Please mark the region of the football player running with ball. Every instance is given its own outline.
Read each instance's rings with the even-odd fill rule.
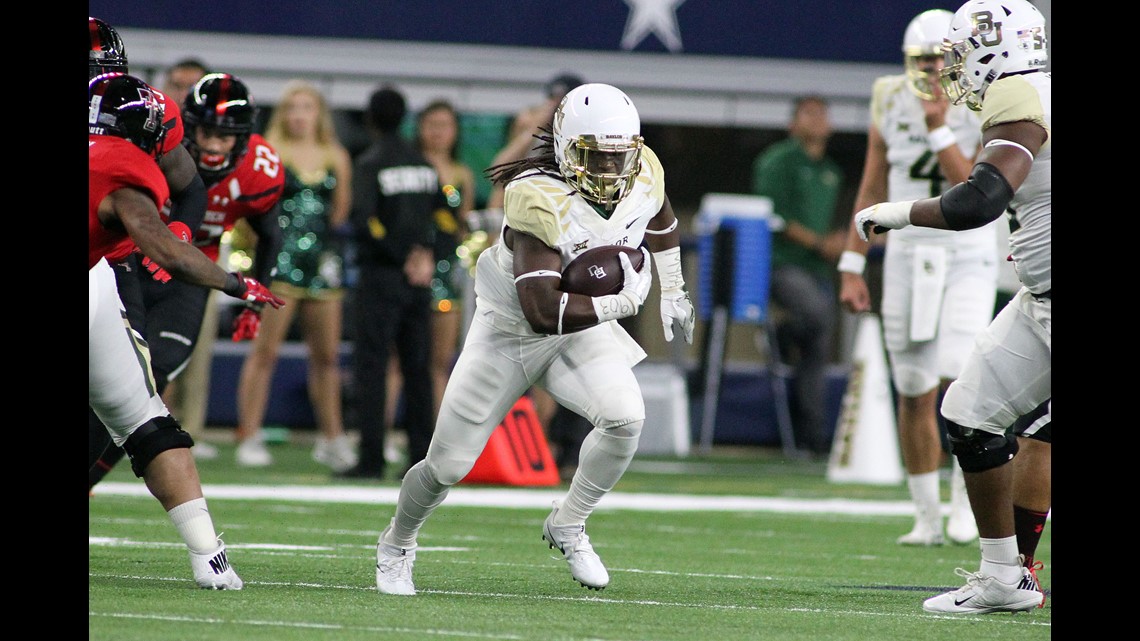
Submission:
[[[924,610],[939,613],[974,613],[1031,610],[1043,602],[1034,575],[1024,564],[1016,540],[1013,501],[1014,457],[1018,450],[1016,431],[1009,429],[1021,415],[1029,413],[1051,397],[1051,74],[1045,70],[1047,59],[1045,19],[1028,0],[972,0],[956,10],[943,46],[945,63],[939,80],[951,101],[982,113],[983,146],[968,180],[949,189],[940,197],[872,205],[855,213],[855,227],[865,241],[869,234],[912,225],[959,231],[977,228],[1009,212],[1011,256],[1022,287],[978,337],[957,380],[950,385],[940,410],[947,423],[952,452],[960,462],[980,537],[981,561],[978,571],[955,570],[967,583],[962,588],[925,600]]]
[[[594,83],[578,86],[564,97],[542,139],[541,154],[486,169],[493,182],[505,185],[502,241],[481,253],[476,266],[476,307],[473,322],[444,394],[434,434],[425,459],[410,468],[402,480],[395,516],[377,541],[377,589],[384,594],[414,595],[413,569],[418,531],[454,485],[469,473],[493,431],[517,399],[532,385],[541,385],[561,404],[588,418],[594,427],[582,444],[578,466],[566,495],[555,503],[543,525],[542,538],[565,555],[573,579],[590,589],[605,589],[611,578],[585,532],[585,521],[622,476],[635,453],[645,417],[644,399],[632,369],[646,354],[616,321],[639,313],[656,270],[661,290],[661,314],[666,340],[673,340],[674,321],[691,344],[695,317],[682,275],[677,221],[665,192],[662,166],[640,134],[640,117],[628,95],[611,85]],[[646,260],[639,273],[621,253],[625,285],[618,294],[595,297],[560,291],[561,270],[580,252],[605,244],[641,248]]]

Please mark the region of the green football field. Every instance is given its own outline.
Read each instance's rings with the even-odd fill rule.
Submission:
[[[828,483],[825,462],[789,461],[767,448],[717,448],[711,455],[684,458],[640,457],[590,519],[587,530],[612,579],[605,591],[588,591],[571,579],[565,561],[540,538],[550,501],[566,489],[457,485],[421,531],[415,571],[416,597],[380,595],[374,585],[375,541],[393,512],[398,482],[337,482],[309,458],[308,444],[274,444],[275,465],[266,469],[236,469],[231,446],[220,442],[220,459],[198,462],[215,524],[227,542],[230,560],[246,583],[239,592],[200,590],[194,585],[185,548],[166,515],[125,463],[115,468],[89,501],[89,639],[111,641],[222,640],[325,641],[391,639],[667,641],[794,640],[922,640],[1005,639],[1024,641],[1052,638],[1052,595],[1044,608],[1025,613],[951,616],[924,613],[921,600],[962,584],[954,568],[978,569],[978,546],[900,547],[893,542],[912,525],[906,487]],[[1045,567],[1038,577],[1049,592],[1052,560],[1050,522],[1037,552]]]

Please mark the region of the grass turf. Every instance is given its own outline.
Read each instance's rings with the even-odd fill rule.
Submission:
[[[953,568],[977,569],[977,545],[909,549],[893,542],[912,525],[907,514],[787,513],[756,510],[716,511],[613,509],[603,501],[587,529],[612,578],[604,592],[587,591],[572,580],[564,561],[540,539],[546,507],[473,507],[444,501],[421,531],[415,574],[417,597],[380,596],[374,588],[374,548],[377,535],[394,512],[391,504],[293,500],[283,489],[280,497],[254,500],[211,497],[210,488],[245,485],[338,486],[323,468],[308,459],[308,444],[275,445],[273,467],[253,470],[234,467],[232,446],[222,444],[220,459],[199,462],[216,528],[224,532],[232,562],[247,584],[241,592],[203,591],[194,586],[185,548],[153,497],[99,491],[89,502],[88,638],[118,641],[213,640],[503,639],[636,641],[829,640],[888,640],[959,641],[963,638],[1032,640],[1052,637],[1052,603],[1028,613],[941,617],[921,611],[922,599],[962,585]],[[785,461],[775,449],[719,449],[711,455],[684,459],[638,458],[614,492],[782,497],[792,499],[853,499],[857,501],[907,501],[906,487],[827,483],[825,462]],[[1046,590],[1051,585],[1051,523],[1037,551],[1047,568],[1038,574]],[[140,483],[123,463],[108,476],[109,486]],[[356,488],[397,488],[396,480],[344,484]]]

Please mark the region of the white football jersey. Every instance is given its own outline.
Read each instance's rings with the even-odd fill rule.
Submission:
[[[905,74],[879,77],[872,88],[871,118],[887,144],[888,180],[888,201],[893,202],[938,197],[954,184],[944,177],[939,167],[937,154],[930,149],[927,139],[927,129],[920,99],[908,89]],[[995,224],[1006,224],[1001,220],[978,229],[959,232],[912,226],[892,231],[887,240],[898,239],[921,244],[995,246]],[[968,159],[974,157],[981,141],[981,121],[978,115],[965,106],[950,105],[945,123],[954,132],[959,148]]]
[[[561,254],[563,267],[585,250],[604,245],[622,245],[635,248],[641,245],[649,222],[661,209],[665,198],[663,169],[654,152],[647,146],[642,146],[640,172],[630,193],[622,199],[607,218],[562,179],[535,172],[519,177],[507,184],[504,193],[504,226],[534,236]],[[482,252],[477,263],[475,289],[479,306],[485,310],[492,310],[499,318],[496,324],[501,326],[504,320],[523,334],[533,334],[524,318],[514,282],[513,253],[502,241]]]
[[[1007,122],[1030,121],[1041,125],[1047,132],[1047,138],[1034,159],[1030,172],[1015,194],[1008,208],[1014,223],[1009,242],[1019,280],[1033,293],[1045,293],[1051,288],[1051,72],[1036,72],[1003,77],[993,82],[986,92],[981,113],[983,130]]]

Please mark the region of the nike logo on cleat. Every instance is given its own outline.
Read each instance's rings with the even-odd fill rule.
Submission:
[[[955,607],[956,606],[960,606],[968,601],[974,597],[976,595],[972,595],[960,601],[956,600],[954,600]]]

